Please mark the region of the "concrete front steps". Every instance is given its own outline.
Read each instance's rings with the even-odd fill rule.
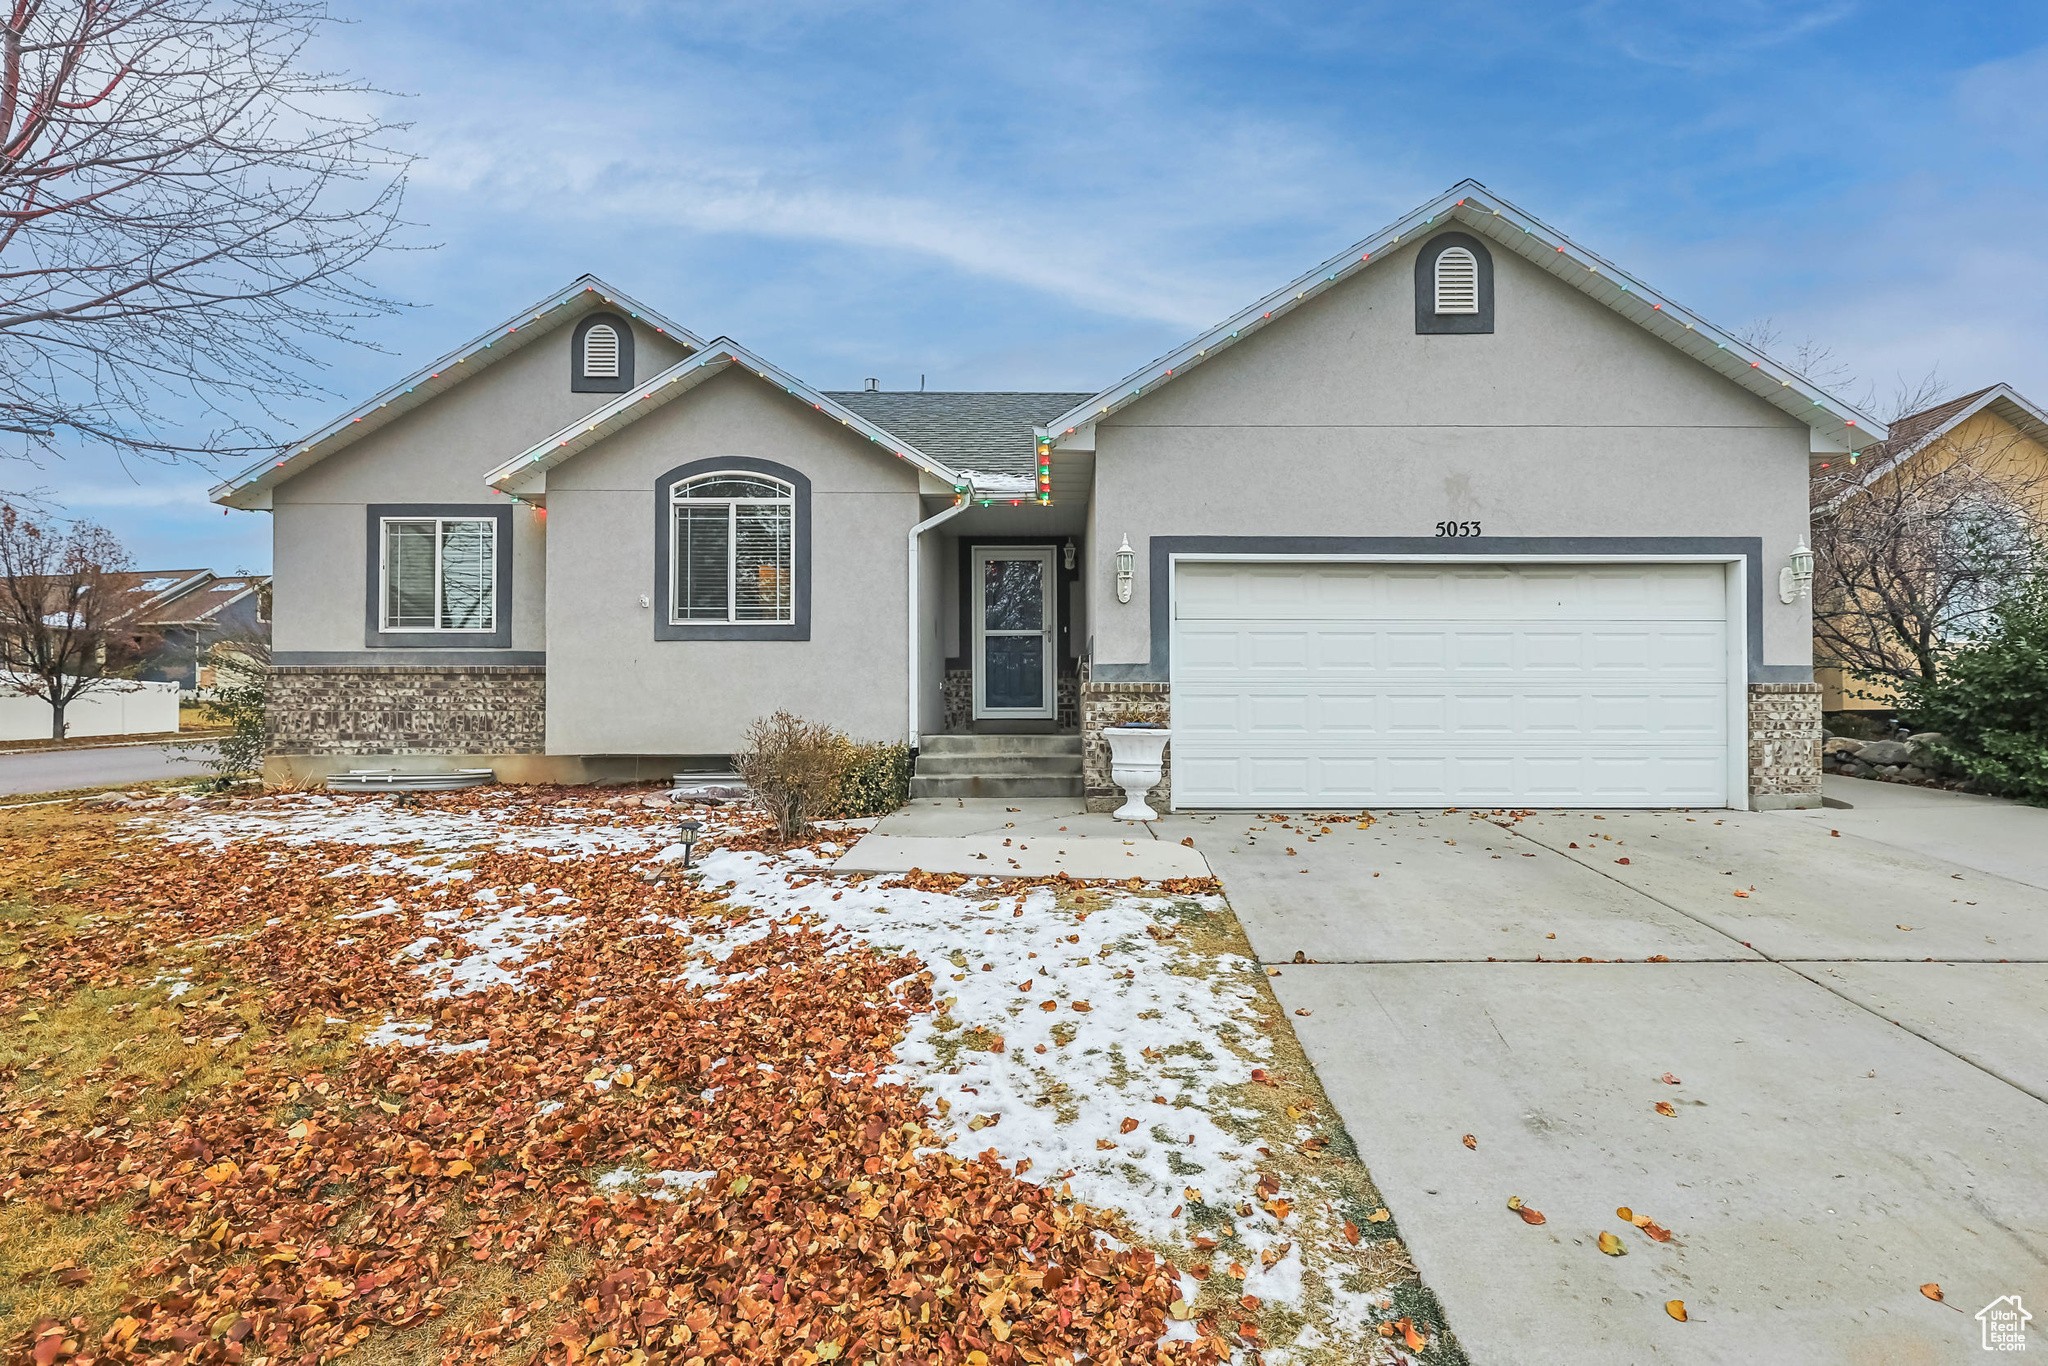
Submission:
[[[911,798],[976,797],[989,798],[1078,797],[1082,795],[1082,747],[1079,735],[971,735],[924,735],[910,785]]]

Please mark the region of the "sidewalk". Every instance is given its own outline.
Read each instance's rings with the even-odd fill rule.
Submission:
[[[1083,811],[1074,800],[1051,798],[1025,799],[945,798],[917,800],[884,818],[833,865],[837,871],[888,872],[922,871],[987,876],[1041,877],[1062,874],[1079,879],[1169,879],[1211,876],[1207,862],[1194,848],[1158,839],[1150,828]]]

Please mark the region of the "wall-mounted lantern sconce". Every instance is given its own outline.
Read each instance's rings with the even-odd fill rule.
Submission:
[[[1790,605],[1798,598],[1809,594],[1814,573],[1815,553],[1806,545],[1806,538],[1802,536],[1796,549],[1790,554],[1788,565],[1780,570],[1780,601]]]
[[[1077,556],[1076,545],[1072,539],[1068,539],[1065,543],[1063,549],[1063,563],[1064,569],[1071,572],[1075,569]]]
[[[1131,599],[1135,565],[1135,555],[1126,535],[1116,553],[1116,595],[1119,603],[1128,603]]]

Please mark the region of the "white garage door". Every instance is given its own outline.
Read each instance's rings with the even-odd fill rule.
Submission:
[[[1176,566],[1172,657],[1172,790],[1178,809],[1439,805],[1718,806],[1726,804],[1730,754],[1726,566],[1719,564],[1553,565],[1182,562]]]

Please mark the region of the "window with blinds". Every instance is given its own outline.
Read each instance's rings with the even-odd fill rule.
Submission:
[[[786,623],[794,621],[794,496],[790,484],[760,475],[734,472],[695,477],[672,486],[673,522],[671,614],[675,623]]]
[[[610,324],[598,323],[588,329],[583,338],[583,374],[590,378],[617,378],[620,373],[620,345],[618,332]]]
[[[462,518],[383,519],[383,629],[387,631],[435,631],[490,632],[495,630],[496,556],[496,524],[494,520]]]
[[[1462,246],[1449,246],[1439,253],[1434,264],[1434,283],[1435,313],[1439,315],[1471,315],[1480,312],[1478,262],[1472,251]]]

